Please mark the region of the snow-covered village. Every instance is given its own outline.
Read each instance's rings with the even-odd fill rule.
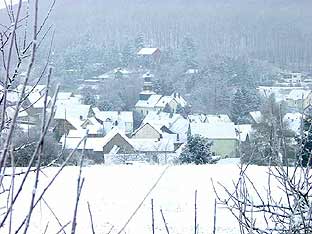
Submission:
[[[312,1],[234,1],[198,0],[164,1],[82,0],[12,1],[0,0],[0,233],[31,233],[111,234],[154,233],[269,234],[301,234],[312,233],[312,83],[312,31],[310,27]]]

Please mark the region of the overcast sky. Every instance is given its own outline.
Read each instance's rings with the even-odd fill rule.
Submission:
[[[0,0],[0,9],[5,8],[5,0]],[[19,1],[17,0],[12,0],[13,4],[17,3]],[[10,3],[10,0],[6,0],[7,3]]]

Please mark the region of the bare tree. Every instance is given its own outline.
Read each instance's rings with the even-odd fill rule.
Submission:
[[[78,145],[66,158],[47,184],[42,190],[38,190],[41,176],[42,164],[42,160],[44,153],[45,140],[55,111],[55,104],[59,86],[56,87],[51,103],[48,97],[51,93],[51,87],[50,82],[53,75],[53,70],[50,64],[50,59],[53,43],[53,39],[52,26],[48,26],[48,20],[55,4],[55,0],[51,0],[51,5],[43,18],[39,20],[40,1],[36,0],[32,3],[19,0],[18,5],[14,7],[11,0],[9,4],[5,0],[8,21],[6,25],[0,23],[0,52],[1,54],[0,69],[5,75],[0,77],[0,185],[1,189],[0,196],[1,199],[7,199],[7,206],[1,210],[0,219],[0,233],[7,229],[8,224],[8,233],[19,232],[28,233],[30,229],[32,215],[39,202],[43,200],[59,224],[61,228],[60,232],[64,232],[64,229],[69,223],[63,226],[51,207],[43,198],[45,194],[54,182],[85,138],[81,139]],[[45,82],[46,87],[42,99],[44,104],[39,118],[40,122],[40,133],[38,139],[33,143],[20,146],[16,149],[14,142],[18,129],[18,117],[20,113],[31,107],[35,103],[28,103],[27,99],[31,93],[35,90],[38,85]],[[24,199],[22,191],[25,189],[25,183],[30,180],[33,180],[33,187],[28,210],[19,211],[20,215],[24,212],[24,218],[22,222],[13,227],[14,211],[17,202]],[[28,160],[28,165],[25,171],[21,173],[16,173],[14,159],[18,150],[35,145],[31,156]],[[49,48],[45,65],[38,74],[33,72],[40,69],[36,62],[38,50],[46,39],[51,37],[51,42]],[[49,165],[52,165],[63,153],[61,151]],[[14,110],[13,115],[8,115],[9,107]],[[30,172],[35,172],[35,176],[30,177]],[[19,182],[17,186],[15,180],[19,176]],[[3,179],[6,177],[11,177],[11,180]],[[11,96],[15,97],[12,102]],[[45,228],[48,229],[48,223]],[[16,89],[17,85],[20,89]],[[10,173],[6,173],[9,169]],[[17,230],[13,230],[16,226]]]

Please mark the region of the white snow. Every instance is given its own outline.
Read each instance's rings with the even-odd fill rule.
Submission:
[[[198,190],[198,215],[199,233],[212,233],[213,223],[213,209],[215,196],[210,180],[218,181],[227,186],[232,186],[232,181],[238,178],[239,173],[237,165],[216,165],[197,166],[191,165],[170,167],[163,176],[159,183],[145,201],[125,230],[126,234],[139,233],[151,233],[151,199],[154,198],[155,225],[157,233],[166,233],[160,214],[160,208],[162,208],[171,233],[179,233],[183,234],[192,233],[194,224],[194,191]],[[103,166],[83,167],[83,175],[85,181],[79,206],[77,234],[91,233],[87,202],[90,202],[96,233],[108,233],[112,226],[114,227],[111,233],[116,234],[138,206],[165,168],[164,166],[139,165]],[[52,187],[44,197],[60,220],[63,225],[72,219],[78,171],[79,167],[67,167],[59,176]],[[30,233],[42,233],[49,220],[49,226],[47,233],[55,233],[59,230],[59,226],[43,202],[36,209],[32,217]],[[218,205],[217,214],[217,234],[232,234],[239,233],[237,222],[227,210]],[[27,213],[33,184],[34,174],[31,174],[31,180],[26,184],[22,193],[23,199],[17,203],[14,212],[15,219],[13,223],[14,231],[21,220]],[[260,188],[265,185],[266,167],[250,167],[251,177]],[[51,179],[58,169],[54,168],[43,169],[44,175],[40,176],[41,185],[38,190],[39,193],[45,184]],[[6,196],[2,195],[0,199],[0,208],[6,205]],[[69,234],[70,226],[65,230]],[[11,179],[7,177],[5,183]],[[16,179],[21,181],[21,176]],[[19,181],[15,181],[17,187]],[[7,173],[12,169],[8,168]]]

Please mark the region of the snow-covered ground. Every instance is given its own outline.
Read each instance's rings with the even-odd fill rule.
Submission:
[[[212,233],[214,202],[215,197],[210,180],[218,181],[228,186],[232,185],[232,180],[236,180],[239,172],[237,166],[233,165],[208,165],[200,166],[190,165],[169,167],[155,188],[140,208],[123,233],[151,233],[151,199],[154,199],[156,233],[165,233],[163,222],[161,218],[160,209],[163,211],[171,233],[192,233],[194,229],[194,192],[198,190],[198,215],[199,233]],[[165,166],[139,165],[124,165],[120,166],[95,166],[82,168],[85,181],[79,207],[77,233],[82,234],[91,233],[90,221],[87,206],[87,202],[91,204],[96,233],[108,233],[112,226],[112,234],[117,233],[138,206],[165,168]],[[59,176],[45,198],[63,225],[72,220],[78,171],[79,167],[67,167]],[[30,233],[43,233],[48,221],[49,223],[47,233],[55,233],[59,230],[59,226],[55,219],[42,201],[37,208],[32,218]],[[238,227],[237,222],[226,209],[218,206],[217,213],[217,234],[232,233],[238,233]],[[23,200],[18,202],[14,210],[14,216],[13,227],[17,226],[21,223],[17,219],[24,218],[28,210],[33,181],[32,179],[25,187],[23,194]],[[265,167],[250,167],[251,177],[255,179],[257,185],[264,186]],[[47,168],[41,176],[41,186],[47,183],[59,168]],[[0,207],[5,206],[6,199],[0,195]],[[69,234],[70,225],[66,230]]]

